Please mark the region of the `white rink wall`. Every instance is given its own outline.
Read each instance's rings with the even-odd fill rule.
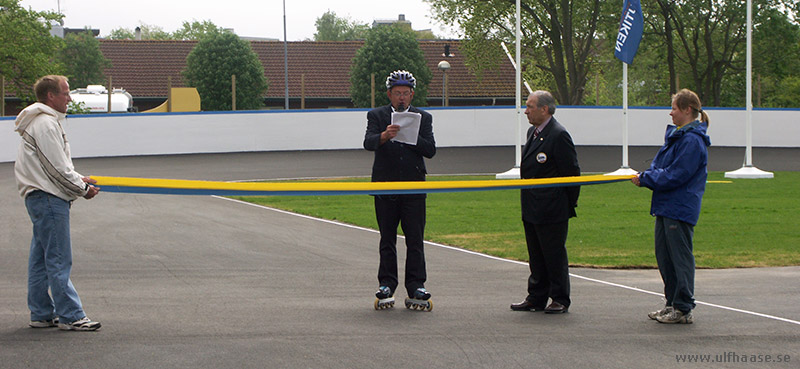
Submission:
[[[227,152],[351,149],[361,148],[365,131],[367,109],[333,109],[329,110],[298,110],[227,112],[103,114],[70,116],[64,127],[72,147],[73,158]],[[517,121],[514,106],[499,107],[427,108],[434,118],[434,131],[438,147],[513,146],[517,139]],[[555,116],[570,132],[577,145],[622,146],[622,110],[618,107],[558,107]],[[800,109],[759,109],[753,111],[753,147],[800,147]],[[629,146],[661,146],[666,125],[670,123],[669,108],[630,108],[629,113]],[[707,108],[711,121],[709,132],[714,146],[745,147],[745,109]],[[0,121],[0,162],[14,162],[20,139],[14,128],[14,117],[2,117]],[[529,125],[523,113],[521,122],[520,137],[524,138]]]

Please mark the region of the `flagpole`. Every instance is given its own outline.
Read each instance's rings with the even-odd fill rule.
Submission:
[[[604,174],[607,175],[631,175],[639,173],[629,167],[628,152],[628,145],[629,137],[628,128],[629,124],[628,111],[628,64],[623,61],[623,107],[622,111],[623,117],[622,140],[622,164],[619,169],[613,172]]]
[[[629,167],[628,149],[629,139],[629,127],[628,104],[628,63],[622,60],[623,70],[623,100],[622,113],[623,117],[622,140],[622,164],[620,168],[613,172],[604,174],[607,175],[632,175],[638,172]],[[628,7],[626,3],[623,8],[623,12],[621,26],[621,30],[628,13]],[[639,9],[634,9],[635,12],[640,12],[640,7],[636,7]],[[636,45],[634,49],[638,48],[638,41],[636,41]],[[627,37],[625,39],[627,42]]]
[[[284,42],[284,59],[285,91],[285,109],[289,111],[289,97],[288,74],[288,45],[286,29],[286,11],[285,0],[283,0],[283,20]]]
[[[515,149],[515,166],[506,172],[497,174],[495,179],[519,179],[520,177],[522,128],[522,114],[520,106],[521,100],[521,67],[515,68],[515,102],[517,122]],[[521,29],[520,0],[516,0],[516,29],[515,33],[516,43],[516,65],[521,66],[521,42],[520,44]]]
[[[520,108],[521,100],[521,27],[520,0],[516,0],[516,22],[515,39],[516,56],[515,54],[516,63],[519,67],[515,69],[515,101],[517,121],[517,134],[515,154],[515,169],[516,167],[518,172],[521,164],[521,141],[522,113]]]
[[[623,62],[623,84],[624,86],[623,95],[623,148],[622,165],[620,169],[629,169],[628,152],[628,147],[629,139],[628,135],[629,133],[628,129],[629,125],[628,106],[628,64]]]
[[[747,178],[751,179],[768,178],[774,178],[774,173],[763,171],[753,166],[752,159],[752,0],[747,0],[747,31],[746,35],[747,39],[746,46],[746,140],[745,163],[741,169],[725,173],[725,178]]]

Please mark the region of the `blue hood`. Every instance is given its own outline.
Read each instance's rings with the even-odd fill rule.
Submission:
[[[679,129],[673,125],[668,125],[666,130],[665,139],[665,143],[672,143],[687,134],[693,134],[701,137],[706,147],[711,145],[710,137],[707,135],[708,123],[696,120]]]

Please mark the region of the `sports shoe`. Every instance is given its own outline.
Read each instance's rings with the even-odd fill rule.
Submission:
[[[66,330],[89,331],[93,331],[97,330],[102,327],[100,322],[91,321],[87,316],[81,319],[67,324],[63,323],[58,324],[60,330]]]
[[[412,298],[414,299],[423,300],[427,300],[431,298],[431,294],[424,288],[417,288],[414,292]]]
[[[671,313],[673,311],[673,307],[671,306],[665,306],[665,307],[659,310],[652,312],[648,313],[648,317],[653,320],[657,320],[657,317],[667,314]]]
[[[49,320],[45,320],[31,321],[29,324],[30,327],[35,328],[49,328],[58,326],[59,322],[58,318],[57,317]]]
[[[387,286],[380,286],[378,290],[375,295],[377,299],[385,299],[393,296],[393,294],[391,288]]]
[[[693,324],[693,316],[691,311],[684,313],[681,310],[673,309],[670,313],[658,316],[657,316],[656,320],[660,323],[671,324]]]

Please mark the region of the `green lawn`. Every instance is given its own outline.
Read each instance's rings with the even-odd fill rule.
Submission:
[[[699,268],[721,268],[800,265],[800,227],[796,224],[800,216],[800,172],[775,172],[775,179],[725,179],[722,172],[710,173],[699,222],[695,229],[695,256]],[[614,268],[655,267],[656,263],[653,253],[653,219],[649,214],[650,191],[627,182],[582,186],[577,218],[571,220],[567,246],[571,265]],[[528,260],[520,216],[519,190],[451,193],[435,193],[428,196],[426,240],[459,247],[510,259]],[[376,228],[372,197],[365,195],[351,196],[292,196],[238,197],[243,200],[317,217],[336,220],[365,227]],[[491,177],[429,177],[429,180],[491,179]],[[368,179],[336,179],[363,181]],[[718,183],[714,181],[728,181],[732,183]]]

